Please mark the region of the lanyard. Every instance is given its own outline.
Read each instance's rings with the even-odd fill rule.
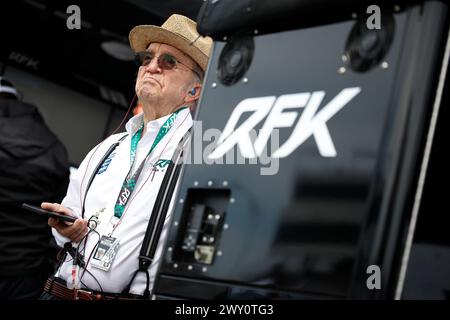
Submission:
[[[155,139],[147,155],[136,170],[134,174],[130,174],[135,160],[137,145],[142,135],[143,124],[139,129],[132,137],[131,142],[130,156],[131,166],[126,178],[123,183],[114,208],[114,216],[120,219],[122,216],[126,205],[131,195],[135,188],[138,179],[142,171],[144,165],[148,157],[158,144],[165,136],[172,126],[179,112],[186,108],[181,108],[171,114],[171,115],[164,123],[159,130]]]

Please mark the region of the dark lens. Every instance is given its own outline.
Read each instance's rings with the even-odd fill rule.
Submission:
[[[150,52],[144,51],[143,52],[139,52],[135,54],[135,61],[138,66],[146,66],[150,63],[152,59],[152,55]]]
[[[160,58],[161,63],[163,68],[168,70],[172,69],[176,66],[177,62],[177,60],[172,56],[168,54],[163,54]]]

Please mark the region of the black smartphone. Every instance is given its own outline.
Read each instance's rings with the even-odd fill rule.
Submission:
[[[45,210],[39,207],[34,206],[24,203],[23,202],[22,207],[22,208],[45,216],[55,218],[61,221],[70,222],[75,222],[77,218],[72,216],[64,215],[54,212]]]

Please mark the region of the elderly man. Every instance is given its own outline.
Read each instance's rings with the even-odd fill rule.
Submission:
[[[41,208],[79,218],[72,225],[52,218],[48,222],[59,245],[69,250],[54,279],[48,281],[42,299],[117,298],[131,280],[130,294],[140,297],[152,286],[162,249],[157,250],[154,261],[149,269],[149,282],[144,272],[139,274],[132,280],[134,274],[138,267],[138,256],[149,220],[165,171],[159,164],[170,160],[178,143],[192,125],[190,110],[196,103],[201,93],[203,76],[208,61],[212,40],[198,35],[195,22],[181,15],[173,15],[161,26],[137,26],[130,32],[129,39],[140,65],[135,88],[137,96],[143,107],[143,113],[132,118],[126,125],[126,133],[113,135],[93,149],[82,162],[75,176],[71,179],[67,194],[61,204],[43,203]],[[108,155],[112,145],[118,142],[118,146]],[[162,243],[165,235],[163,231],[160,241]],[[94,178],[88,188],[90,177]],[[76,249],[71,248],[70,241]]]

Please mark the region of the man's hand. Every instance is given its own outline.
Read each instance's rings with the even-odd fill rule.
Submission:
[[[59,221],[58,219],[54,218],[48,218],[48,225],[54,228],[63,236],[67,237],[72,241],[77,243],[81,241],[88,232],[87,221],[83,219],[79,218],[73,223]],[[71,210],[57,203],[52,203],[44,202],[41,204],[41,208],[47,210],[62,214],[72,216]]]

